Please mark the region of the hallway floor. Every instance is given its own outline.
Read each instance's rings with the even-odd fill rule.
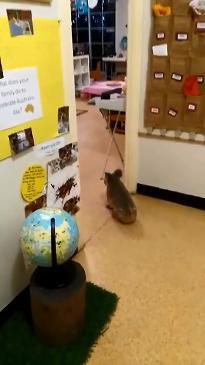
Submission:
[[[205,228],[205,213],[200,211],[144,197],[138,196],[136,202],[138,209],[138,221],[134,225],[124,226],[116,222],[111,218],[106,222],[102,228],[91,240],[77,258],[86,270],[88,280],[118,294],[120,299],[117,311],[106,333],[100,339],[88,364],[95,365],[205,365],[205,338],[204,334],[205,324],[205,246],[204,242]]]
[[[109,132],[106,128],[106,123],[98,109],[94,106],[91,106],[84,102],[77,100],[77,109],[88,110],[88,112],[79,116],[78,119],[78,131],[79,153],[80,170],[81,192],[81,209],[77,217],[78,223],[81,228],[80,247],[83,247],[92,237],[95,232],[109,219],[110,215],[105,206],[105,188],[104,181],[101,179],[105,165],[107,148],[110,138]],[[123,167],[115,146],[113,144],[108,165],[106,171],[113,171],[118,168],[122,169]],[[117,134],[116,137],[118,144],[123,155],[124,155],[124,135]]]
[[[87,242],[85,247],[76,258],[85,268],[88,280],[107,289],[116,293],[120,298],[116,313],[104,335],[98,342],[87,365],[205,365],[205,296],[203,291],[205,287],[205,213],[201,211],[142,196],[136,196],[135,200],[138,210],[138,220],[134,225],[126,226],[114,221],[105,207],[105,196],[103,184],[99,179],[104,159],[103,152],[104,147],[100,137],[97,141],[86,141],[86,127],[83,123],[87,121],[94,116],[101,120],[94,109],[79,119],[80,159],[85,165],[81,167],[82,201],[80,230]],[[113,159],[113,165],[116,161],[116,155]],[[93,158],[91,163],[91,154]]]

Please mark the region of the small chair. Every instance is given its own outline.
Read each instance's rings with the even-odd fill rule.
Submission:
[[[97,64],[97,66],[95,70],[91,70],[90,73],[91,80],[92,79],[95,81],[100,81],[104,78],[103,77],[102,78],[103,74],[101,70],[101,63],[100,60]]]

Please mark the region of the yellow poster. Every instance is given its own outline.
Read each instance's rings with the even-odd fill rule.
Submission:
[[[37,164],[33,164],[26,169],[23,175],[21,186],[21,193],[24,200],[28,202],[31,202],[40,197],[46,183],[46,172],[44,168],[41,165]]]
[[[27,115],[27,121],[21,124],[20,116],[18,124],[14,126],[15,123],[11,116],[6,122],[1,108],[3,108],[0,101],[0,161],[1,160],[11,156],[11,147],[9,143],[9,135],[31,127],[35,145],[42,143],[58,136],[58,109],[64,106],[64,96],[62,72],[61,57],[60,35],[59,22],[56,20],[33,19],[33,34],[15,37],[11,36],[7,17],[0,17],[0,31],[1,35],[0,50],[0,56],[3,72],[10,74],[15,74],[15,80],[24,79],[20,76],[24,74],[26,69],[30,72],[35,72],[35,80],[33,75],[33,84],[38,85],[39,90],[33,88],[34,97],[39,98],[40,102],[35,105],[33,101],[27,104],[33,106],[26,109]],[[5,123],[12,128],[5,129]],[[26,81],[23,86],[26,91]],[[8,91],[15,90],[15,86]],[[15,115],[16,120],[19,115]],[[0,81],[4,81],[3,77]],[[32,118],[28,118],[29,114]],[[25,75],[24,80],[27,80]],[[0,94],[0,100],[2,99]]]

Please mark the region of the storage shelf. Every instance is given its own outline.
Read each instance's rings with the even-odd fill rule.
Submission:
[[[80,90],[84,87],[90,85],[90,77],[89,60],[89,56],[87,55],[81,55],[79,56],[73,57],[74,70],[75,84],[75,89],[79,91]]]

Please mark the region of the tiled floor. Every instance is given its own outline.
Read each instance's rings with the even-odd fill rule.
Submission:
[[[83,191],[82,211],[85,215],[84,223],[87,229],[83,228],[83,220],[80,226],[88,242],[85,248],[76,258],[86,269],[87,279],[118,294],[120,298],[118,308],[107,331],[99,341],[88,364],[95,365],[205,365],[205,238],[205,212],[140,196],[135,198],[138,209],[138,219],[135,225],[124,226],[110,218],[110,214],[104,207],[104,190],[99,179],[102,168],[104,146],[101,138],[92,142],[86,139],[86,126],[82,125],[83,121],[92,124],[90,118],[96,114],[96,121],[101,122],[95,110],[83,120],[79,121],[79,130],[81,161],[82,166],[81,179]]]

